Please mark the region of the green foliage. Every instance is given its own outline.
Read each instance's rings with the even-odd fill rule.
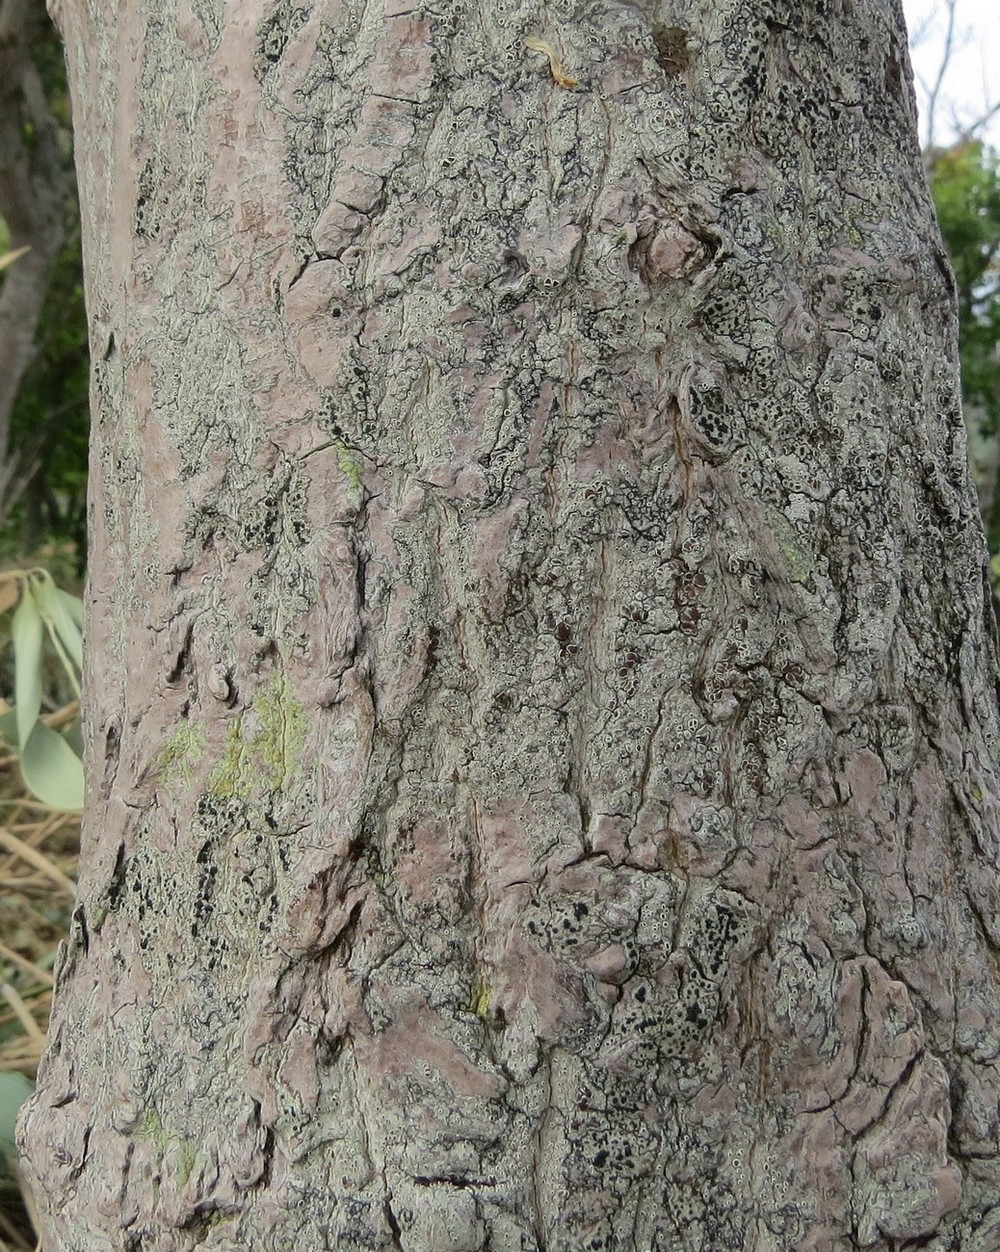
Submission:
[[[932,186],[942,232],[947,245],[958,288],[964,398],[986,409],[993,431],[1000,423],[1000,365],[995,354],[1000,329],[1000,155],[979,143],[966,143],[941,154],[934,165]]]
[[[10,448],[23,468],[34,467],[24,491],[0,527],[0,552],[6,555],[33,550],[45,542],[71,542],[82,560],[85,549],[85,509],[89,423],[88,395],[89,363],[79,227],[76,223],[51,275],[37,335],[35,359],[24,377],[11,417]]]
[[[932,188],[942,232],[957,282],[963,399],[967,414],[979,423],[978,434],[993,446],[1000,440],[1000,213],[1000,154],[979,142],[967,142],[937,154],[932,170]],[[987,525],[990,553],[1000,554],[1000,484],[989,483],[986,495],[993,499]]]
[[[996,292],[1000,281],[995,265],[1000,244],[1000,155],[978,142],[969,142],[943,152],[936,159],[933,169],[933,189],[940,225],[949,250],[958,285],[962,313],[985,312],[985,306]]]
[[[0,575],[0,610],[14,609],[11,625],[11,639],[14,655],[14,707],[6,707],[0,716],[0,736],[17,755],[24,783],[42,802],[55,809],[78,810],[83,806],[83,768],[72,733],[64,733],[42,720],[46,651],[52,651],[77,700],[82,669],[82,602],[57,587],[47,570],[13,570]]]
[[[75,204],[67,203],[67,240],[50,274],[36,338],[36,354],[22,382],[11,416],[9,455],[15,459],[19,471],[14,482],[20,488],[12,502],[11,490],[0,504],[0,555],[10,561],[47,543],[72,546],[76,557],[75,577],[82,573],[86,546],[85,504],[89,418],[88,398],[89,370],[86,316],[84,306],[79,212]],[[67,172],[72,169],[72,139],[69,96],[62,45],[52,24],[42,21],[32,38],[30,56],[41,79],[47,109],[59,128],[63,158]],[[0,255],[9,248],[9,231],[0,217]]]

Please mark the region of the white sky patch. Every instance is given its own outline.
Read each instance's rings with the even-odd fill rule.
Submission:
[[[945,147],[1000,102],[1000,0],[955,0],[955,16],[951,55],[940,86],[934,117],[934,144]],[[949,6],[945,0],[902,0],[910,37],[910,47],[921,119],[921,144],[928,143],[929,96],[940,73],[946,44]],[[976,131],[976,136],[1000,148],[1000,113],[998,109],[987,126]]]

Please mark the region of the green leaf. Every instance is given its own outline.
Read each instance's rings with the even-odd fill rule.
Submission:
[[[23,585],[22,597],[12,621],[12,634],[15,656],[15,700],[19,743],[25,743],[37,721],[41,707],[42,687],[41,663],[44,631],[42,619],[34,597],[30,580],[26,580]]]
[[[58,589],[58,595],[65,605],[67,610],[78,629],[82,632],[84,613],[84,607],[81,599],[61,589]]]
[[[77,756],[82,758],[83,754],[83,747],[82,726],[79,718],[77,718],[71,723],[65,727],[60,732],[73,751]],[[0,718],[0,724],[2,724],[2,718]]]
[[[24,1075],[14,1071],[0,1071],[0,1158],[7,1158],[12,1161],[16,1160],[17,1154],[15,1136],[15,1123],[20,1107],[33,1091],[32,1085]]]
[[[50,575],[46,573],[39,580],[35,593],[41,614],[60,660],[79,696],[79,675],[82,670],[82,638],[81,631],[63,598],[63,594],[56,587]]]
[[[54,809],[79,811],[83,808],[84,794],[84,779],[82,763],[62,735],[38,721],[23,745],[20,755],[21,773],[28,788],[44,803]]]

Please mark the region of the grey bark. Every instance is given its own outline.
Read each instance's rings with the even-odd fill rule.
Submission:
[[[958,397],[952,284],[923,180],[901,10],[880,0],[615,0],[255,3],[69,0],[63,13],[76,111],[95,368],[86,817],[78,910],[62,963],[48,1051],[23,1134],[52,1249],[234,1249],[852,1252],[856,1249],[994,1252],[1000,1244],[996,645]]]

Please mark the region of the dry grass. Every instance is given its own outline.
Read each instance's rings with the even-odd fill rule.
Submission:
[[[53,980],[51,972],[58,944],[68,929],[75,893],[74,883],[80,819],[74,814],[55,813],[24,795],[14,759],[0,748],[0,1070],[17,1071],[34,1080],[41,1053],[50,1011]],[[23,1197],[14,1181],[0,1176],[0,1252],[31,1252],[37,1245]]]

